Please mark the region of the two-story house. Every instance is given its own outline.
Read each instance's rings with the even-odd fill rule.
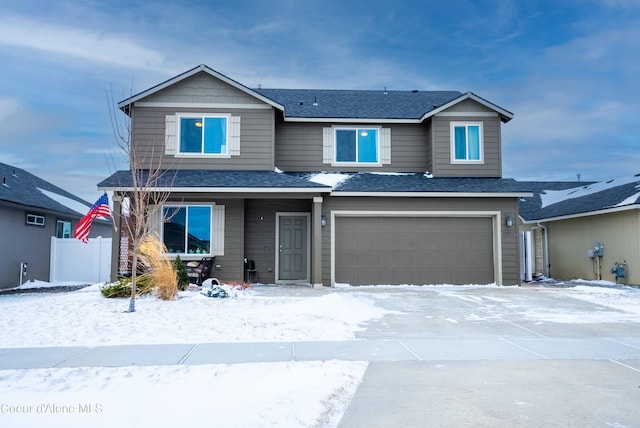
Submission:
[[[156,228],[172,256],[179,255],[184,260],[215,256],[215,277],[236,281],[244,278],[245,258],[254,261],[259,283],[309,283],[315,286],[337,284],[517,284],[519,280],[517,234],[514,225],[518,215],[518,197],[531,195],[515,180],[502,178],[501,125],[512,119],[510,112],[474,94],[451,91],[432,91],[252,89],[202,65],[118,103],[119,108],[131,118],[132,142],[138,153],[162,153],[161,165],[169,171],[156,186],[171,188],[171,197],[162,208],[163,219]],[[132,190],[130,171],[119,171],[99,184],[99,189],[115,192],[116,204]],[[114,243],[113,267],[118,266],[120,244]]]

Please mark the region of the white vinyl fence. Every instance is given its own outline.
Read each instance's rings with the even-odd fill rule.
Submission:
[[[69,281],[85,282],[90,284],[110,281],[112,238],[92,238],[86,243],[76,239],[64,239],[52,237],[51,242],[50,275],[50,282]]]

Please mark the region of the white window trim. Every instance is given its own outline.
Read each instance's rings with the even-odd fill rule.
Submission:
[[[37,214],[31,213],[27,213],[26,216],[26,224],[28,225],[35,226],[44,227],[46,221],[45,216],[44,216]]]
[[[484,137],[483,122],[450,122],[450,155],[452,164],[484,164]],[[479,144],[480,160],[461,160],[455,158],[455,127],[459,127],[462,126],[466,127],[471,126],[479,126]],[[467,156],[468,154],[468,140],[467,142]]]
[[[224,256],[225,206],[212,203],[174,203],[168,202],[160,206],[158,213],[158,217],[160,221],[158,225],[158,234],[162,243],[164,243],[164,229],[163,225],[164,221],[163,215],[165,208],[174,208],[191,207],[206,206],[211,208],[210,228],[211,232],[211,237],[209,253],[167,253],[170,258],[174,258],[178,256],[183,260],[195,260],[203,257]]]
[[[175,157],[186,158],[231,158],[231,148],[230,146],[231,134],[230,135],[232,115],[231,114],[217,113],[212,114],[196,113],[176,113],[175,134],[176,141],[175,144]],[[218,154],[214,153],[192,153],[190,152],[186,153],[180,152],[181,120],[183,118],[193,118],[196,117],[202,117],[204,122],[205,118],[226,118],[226,146],[225,144],[226,152]],[[204,142],[202,142],[202,151],[204,147]]]
[[[382,158],[382,146],[381,142],[382,138],[382,127],[378,126],[333,126],[332,129],[333,149],[332,164],[334,166],[355,166],[364,167],[369,166],[374,167],[383,165]],[[377,162],[345,162],[337,161],[337,141],[336,134],[338,130],[352,130],[356,131],[364,129],[369,130],[376,130],[376,152]],[[357,154],[357,145],[356,147],[356,156]],[[356,140],[356,146],[357,144],[357,138]]]

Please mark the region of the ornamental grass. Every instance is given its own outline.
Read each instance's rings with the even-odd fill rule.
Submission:
[[[171,300],[176,297],[178,290],[178,281],[175,266],[167,255],[166,248],[157,236],[149,236],[143,240],[140,249],[139,261],[142,267],[144,272],[143,276],[149,276],[153,284],[155,291],[159,298],[166,300]]]

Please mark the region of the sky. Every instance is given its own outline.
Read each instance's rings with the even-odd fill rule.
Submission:
[[[640,107],[640,2],[634,0],[465,0],[435,1],[323,0],[151,1],[93,0],[2,0],[0,27],[0,161],[24,169],[93,203],[100,196],[96,184],[127,163],[116,143],[111,118],[113,112],[121,124],[124,117],[115,103],[203,63],[246,86],[270,88],[437,90],[471,91],[514,113],[514,118],[502,128],[503,176],[523,180],[570,180],[599,181],[640,172],[640,128],[637,124]]]

